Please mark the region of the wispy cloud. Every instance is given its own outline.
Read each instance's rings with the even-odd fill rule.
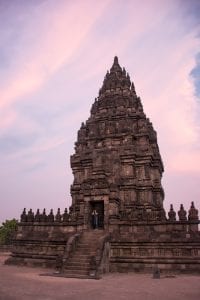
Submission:
[[[98,2],[91,11],[91,1],[78,2],[72,2],[60,1],[56,8],[47,2],[42,3],[41,5],[31,12],[28,21],[26,14],[24,26],[26,29],[21,32],[22,36],[19,40],[16,51],[13,53],[16,60],[20,62],[15,67],[15,64],[11,66],[11,71],[5,82],[1,86],[1,98],[0,107],[3,108],[35,91],[54,73],[64,64],[67,64],[82,42],[88,33],[95,20],[100,16],[106,6],[108,1]],[[21,15],[23,17],[26,11],[26,5]]]
[[[121,65],[126,67],[135,83],[137,93],[141,97],[144,109],[158,133],[158,140],[166,170],[164,181],[166,189],[166,202],[187,202],[190,197],[200,199],[200,193],[194,190],[194,183],[200,178],[199,165],[200,131],[198,89],[198,56],[200,43],[199,34],[200,27],[196,2],[184,0],[166,1],[153,0],[149,1],[64,1],[17,1],[0,7],[0,60],[0,132],[1,162],[2,168],[0,175],[3,184],[1,188],[5,199],[9,204],[15,195],[19,200],[18,207],[24,207],[26,201],[36,206],[52,206],[56,199],[55,207],[65,205],[65,194],[70,194],[69,190],[72,179],[69,160],[80,124],[88,118],[91,105],[98,92],[107,68],[111,67],[113,55],[118,55]],[[188,184],[187,188],[176,189],[180,184],[179,180]],[[13,214],[19,209],[13,206]],[[12,190],[8,187],[12,183]],[[25,191],[29,195],[28,200]]]
[[[199,52],[196,57],[196,64],[192,71],[191,70],[191,75],[194,81],[196,95],[199,99],[200,102],[200,83],[199,85],[200,79],[200,52]]]

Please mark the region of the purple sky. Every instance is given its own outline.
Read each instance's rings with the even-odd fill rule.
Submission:
[[[118,55],[121,66],[126,68],[135,84],[137,93],[141,97],[145,112],[152,122],[158,134],[158,141],[165,168],[165,172],[162,181],[165,192],[165,207],[168,211],[169,203],[174,203],[176,210],[182,202],[188,210],[192,200],[200,209],[200,44],[200,0],[125,0],[80,1],[60,0],[0,0],[0,187],[1,195],[0,223],[6,219],[18,218],[23,208],[48,208],[63,208],[71,204],[70,187],[73,179],[69,161],[80,124],[88,118],[91,106],[102,84],[104,76],[112,64],[114,55]]]

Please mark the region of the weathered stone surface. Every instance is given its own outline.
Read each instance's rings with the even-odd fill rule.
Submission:
[[[90,234],[92,228],[92,211],[97,211],[99,231],[98,239],[93,241],[98,246],[93,261],[99,262],[96,266],[96,273],[107,271],[135,271],[152,270],[156,266],[161,270],[172,270],[188,272],[200,271],[200,239],[198,211],[192,202],[190,210],[186,212],[182,204],[178,213],[178,221],[172,205],[167,216],[163,206],[164,195],[161,180],[164,169],[158,146],[156,133],[151,122],[145,115],[141,101],[136,93],[134,85],[125,69],[120,67],[117,57],[115,57],[113,65],[105,77],[98,96],[92,106],[90,116],[86,122],[81,125],[75,145],[75,152],[71,157],[71,163],[74,179],[71,189],[72,203],[71,207],[62,214],[59,208],[55,216],[52,209],[48,215],[44,209],[42,214],[38,209],[35,216],[31,209],[27,214],[25,208],[22,214],[14,249],[12,256],[9,261],[13,263],[41,263],[47,266],[53,266],[60,265],[62,271],[69,274],[71,270],[67,270],[67,266],[73,265],[73,260],[77,262],[76,252],[80,255],[81,246]],[[80,274],[90,273],[90,269],[84,270],[84,266],[82,271],[78,269]],[[110,238],[104,240],[105,235]],[[91,239],[91,253],[93,248]],[[88,247],[88,256],[90,252]]]

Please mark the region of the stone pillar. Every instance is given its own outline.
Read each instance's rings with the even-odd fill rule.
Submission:
[[[90,229],[91,224],[90,223],[89,212],[90,214],[89,200],[87,199],[88,200],[84,200],[84,229],[87,230],[85,229]]]

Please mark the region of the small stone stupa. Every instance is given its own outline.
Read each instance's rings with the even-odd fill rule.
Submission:
[[[134,85],[125,69],[120,66],[116,56],[113,65],[105,77],[98,96],[92,106],[89,119],[81,125],[75,145],[75,152],[71,157],[71,163],[74,179],[71,189],[72,203],[70,208],[61,213],[59,208],[55,216],[51,209],[47,216],[45,209],[42,214],[38,209],[35,215],[30,209],[27,213],[24,208],[18,228],[12,255],[6,263],[50,266],[58,269],[60,273],[70,277],[83,277],[98,278],[103,272],[114,271],[126,272],[131,271],[152,271],[156,267],[163,271],[169,271],[200,272],[200,233],[198,229],[199,219],[197,210],[192,202],[190,210],[186,212],[182,204],[177,217],[172,204],[167,216],[163,206],[164,192],[161,183],[162,174],[164,170],[157,142],[157,136],[151,122],[145,115],[140,98],[137,96]]]

